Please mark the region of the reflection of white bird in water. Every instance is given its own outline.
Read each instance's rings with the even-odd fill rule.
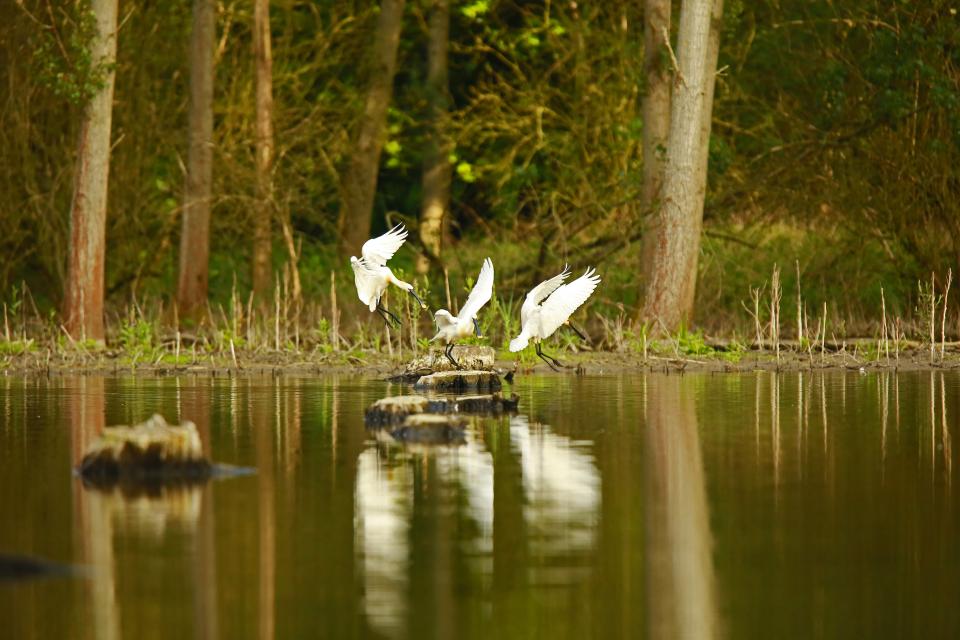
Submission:
[[[586,339],[582,332],[569,322],[569,318],[591,295],[601,280],[593,268],[588,268],[582,276],[567,284],[563,284],[569,274],[569,268],[565,266],[564,271],[556,276],[542,282],[529,292],[521,308],[521,333],[509,343],[510,352],[518,352],[527,347],[530,339],[534,341],[537,355],[556,371],[558,366],[564,366],[560,362],[542,351],[541,341],[549,337],[561,326],[567,324],[582,339]]]
[[[364,243],[361,252],[362,258],[351,256],[350,260],[355,276],[355,282],[359,299],[372,311],[377,311],[388,325],[388,316],[399,325],[400,321],[397,316],[380,305],[380,297],[391,283],[414,296],[422,309],[427,307],[414,290],[413,285],[396,278],[386,263],[404,243],[408,233],[401,223],[388,232]]]
[[[458,369],[460,364],[452,357],[452,350],[456,341],[466,337],[475,332],[478,337],[482,337],[476,317],[478,312],[490,299],[492,295],[494,276],[494,269],[491,259],[486,257],[476,282],[466,302],[460,310],[458,316],[453,316],[448,310],[440,309],[435,314],[435,322],[439,331],[430,341],[442,340],[446,343],[445,356]]]

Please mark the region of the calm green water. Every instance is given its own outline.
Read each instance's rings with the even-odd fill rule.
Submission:
[[[0,379],[0,553],[26,554],[87,567],[85,576],[0,583],[0,636],[14,638],[366,637],[451,638],[677,638],[956,637],[960,632],[960,527],[952,445],[960,413],[960,375],[936,372],[900,374],[780,374],[524,378],[516,381],[522,409],[515,417],[475,420],[464,447],[404,450],[377,445],[364,429],[361,412],[378,397],[405,392],[404,387],[358,378]],[[195,421],[215,461],[258,467],[259,475],[217,481],[204,489],[133,500],[85,489],[70,473],[86,444],[105,425],[138,422],[154,412]]]

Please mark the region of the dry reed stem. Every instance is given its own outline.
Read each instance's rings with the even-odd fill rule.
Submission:
[[[936,307],[935,280],[935,276],[932,272],[931,277],[930,300],[931,307],[930,312],[930,364],[933,364],[935,359],[935,329]]]
[[[948,298],[952,281],[952,268],[948,268],[948,272],[943,299],[943,306],[941,322],[941,337],[940,360],[943,363],[945,351],[945,326],[948,303]]]
[[[802,311],[803,307],[802,303],[801,286],[801,279],[799,265],[799,261],[795,259],[795,266],[797,278],[796,288],[797,298],[797,341],[802,344],[804,337],[803,328],[804,330]]]
[[[886,357],[887,364],[889,365],[889,350],[888,329],[886,316],[884,288],[881,285],[881,298],[882,314],[881,335],[881,339]],[[878,343],[878,356],[879,358],[880,346]]]
[[[335,353],[339,350],[339,311],[337,303],[336,286],[336,272],[331,270],[330,277],[331,315],[330,335],[329,339]]]
[[[280,328],[279,324],[280,314],[280,297],[279,276],[275,274],[274,303],[274,340],[275,350],[279,352],[280,348]]]
[[[780,335],[779,330],[780,304],[782,296],[782,291],[780,281],[780,272],[778,266],[774,265],[771,281],[770,322],[771,339],[773,340],[778,365],[780,361]]]

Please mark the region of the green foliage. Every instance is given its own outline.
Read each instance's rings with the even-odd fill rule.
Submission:
[[[0,340],[0,355],[7,356],[12,356],[21,355],[36,350],[34,339],[27,339],[25,340]]]
[[[772,264],[802,263],[805,301],[818,316],[825,301],[838,324],[877,316],[882,282],[890,317],[923,309],[915,282],[952,265],[960,251],[960,90],[957,79],[960,26],[952,3],[879,2],[868,6],[848,0],[727,1],[725,10],[709,160],[710,172],[695,322],[711,330],[743,327],[747,291],[768,279]],[[520,301],[527,288],[565,263],[598,265],[605,280],[589,311],[629,319],[638,297],[639,222],[636,204],[642,180],[642,13],[635,2],[571,3],[466,0],[451,11],[449,153],[452,182],[451,245],[444,258],[456,283],[488,252],[497,264],[497,298],[481,317],[484,333],[497,346],[516,334]],[[59,307],[65,273],[78,109],[99,87],[108,68],[91,53],[96,29],[87,0],[51,3],[27,0],[0,7],[1,79],[9,97],[0,108],[0,288],[26,280],[44,316]],[[277,159],[273,172],[276,216],[292,221],[306,303],[329,301],[330,272],[335,269],[341,310],[357,306],[348,267],[334,249],[342,180],[352,154],[357,121],[363,111],[377,11],[374,4],[291,2],[271,11]],[[110,303],[121,308],[131,297],[169,300],[175,288],[184,163],[187,153],[189,3],[145,3],[126,16],[119,32],[105,283]],[[242,305],[249,291],[251,200],[254,193],[252,40],[250,7],[226,4],[218,16],[214,194],[211,222],[210,293],[212,308],[229,301],[235,283]],[[426,82],[427,5],[408,2],[373,214],[374,233],[401,219],[409,224],[412,241],[393,259],[398,273],[412,273],[424,154],[432,143]],[[382,325],[354,337],[352,320],[341,327],[364,348],[382,339]],[[792,269],[784,270],[784,318],[795,318]],[[434,302],[444,283],[435,272],[416,284]],[[623,348],[642,352],[644,338],[623,323]],[[281,270],[289,257],[278,232],[272,266]],[[309,335],[330,351],[328,328]],[[10,314],[22,313],[22,300],[12,299]],[[219,345],[240,335],[210,336]]]
[[[684,327],[681,328],[675,339],[679,350],[682,354],[690,356],[700,356],[711,355],[716,352],[712,347],[706,344],[702,330],[691,332]]]
[[[76,106],[83,106],[104,86],[107,76],[114,68],[113,63],[95,59],[92,48],[98,34],[96,19],[88,0],[74,0],[61,7],[57,13],[49,12],[51,22],[42,26],[34,52],[34,58],[37,69],[37,79],[57,96]]]
[[[124,354],[130,357],[141,359],[154,359],[159,349],[156,326],[141,316],[135,317],[131,315],[125,323],[120,326],[118,333],[119,344]]]

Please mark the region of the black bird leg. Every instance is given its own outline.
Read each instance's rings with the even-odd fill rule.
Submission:
[[[543,352],[542,349],[541,343],[537,342],[535,346],[536,354],[550,366],[555,372],[561,370],[557,367],[563,367],[564,365],[554,358]]]
[[[395,314],[378,304],[376,309],[381,316],[388,325],[389,327],[389,322],[388,317],[389,315],[389,319],[396,323],[397,328],[401,327],[402,325],[401,321]]]
[[[450,343],[446,347],[444,354],[446,357],[458,371],[461,367],[457,360],[453,357],[452,352],[454,344]]]
[[[586,337],[584,333],[579,330],[572,322],[567,322],[568,326],[585,342],[589,342],[588,338]]]
[[[476,337],[481,338],[483,337],[480,330],[479,324],[476,318],[473,318],[473,322],[475,330]]]

